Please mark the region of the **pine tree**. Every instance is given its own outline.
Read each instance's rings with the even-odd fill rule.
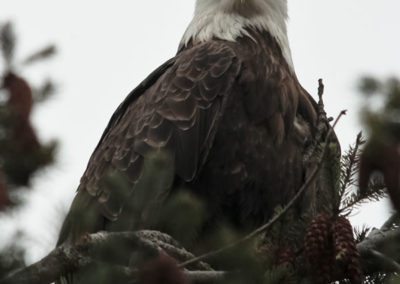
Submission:
[[[14,194],[18,189],[19,192],[30,189],[31,181],[35,174],[54,162],[57,143],[55,141],[45,144],[41,142],[31,121],[31,113],[36,104],[43,102],[55,92],[54,84],[50,81],[45,81],[41,87],[34,87],[20,74],[21,70],[54,55],[55,47],[51,45],[33,53],[24,60],[20,61],[15,57],[17,46],[17,39],[12,23],[8,22],[0,25],[0,46],[3,62],[2,74],[0,78],[0,90],[1,94],[0,105],[0,211],[6,214],[21,203]],[[0,252],[0,278],[16,268],[24,266],[24,250],[18,246],[18,240],[22,238],[18,232],[14,243]]]

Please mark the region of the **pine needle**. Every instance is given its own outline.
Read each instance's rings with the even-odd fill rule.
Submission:
[[[7,67],[7,69],[9,69],[13,60],[14,56],[16,43],[16,39],[13,27],[11,23],[7,21],[7,23],[3,25],[0,29],[0,44],[2,55],[6,63]]]
[[[37,62],[43,60],[47,59],[55,55],[57,50],[55,45],[49,45],[35,52],[29,56],[24,60],[23,61],[23,65],[29,65]]]

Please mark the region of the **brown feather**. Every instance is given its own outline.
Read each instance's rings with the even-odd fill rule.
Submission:
[[[287,202],[302,184],[304,173],[302,157],[306,141],[310,139],[316,118],[315,103],[300,85],[285,60],[278,44],[270,34],[253,30],[248,30],[252,37],[241,37],[234,43],[215,39],[201,44],[191,44],[181,49],[176,56],[158,69],[126,98],[114,114],[91,158],[81,181],[78,194],[72,208],[85,203],[89,211],[99,214],[95,223],[98,227],[89,226],[91,230],[103,230],[105,221],[129,217],[121,213],[125,200],[118,200],[113,191],[102,187],[99,181],[110,171],[118,171],[127,175],[133,186],[131,198],[134,198],[134,186],[143,171],[143,162],[151,152],[165,150],[172,155],[175,168],[175,184],[183,185],[205,201],[209,214],[206,226],[210,227],[221,220],[226,220],[241,228],[255,227],[269,218],[277,205]],[[60,240],[65,240],[69,234],[81,235],[86,227],[77,219],[68,219]],[[295,129],[294,125],[296,118],[302,126],[302,130]]]

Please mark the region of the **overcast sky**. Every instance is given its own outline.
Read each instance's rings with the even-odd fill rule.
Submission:
[[[90,155],[112,113],[128,92],[161,63],[174,55],[179,41],[193,13],[194,0],[83,0],[56,1],[52,0],[0,0],[0,21],[13,20],[20,39],[18,55],[22,57],[31,51],[48,43],[56,43],[60,53],[51,61],[33,66],[25,70],[24,75],[31,80],[38,82],[45,77],[53,77],[58,84],[57,96],[34,111],[34,124],[43,140],[57,138],[62,142],[57,165],[37,178],[35,182],[35,190],[31,193],[25,209],[15,213],[5,221],[0,221],[0,231],[3,239],[11,235],[15,228],[22,229],[26,235],[25,244],[29,248],[28,257],[30,261],[36,260],[52,248],[59,229],[60,217],[68,208]],[[341,109],[349,109],[349,115],[339,123],[337,132],[344,149],[362,128],[358,123],[358,107],[361,101],[356,89],[356,82],[361,74],[373,74],[383,77],[400,74],[400,40],[398,35],[400,27],[400,0],[289,0],[290,15],[289,34],[296,71],[301,82],[308,91],[315,95],[317,78],[324,78],[326,86],[326,104],[329,115],[336,116]],[[351,220],[357,224],[366,223],[378,225],[383,221],[388,211],[387,206],[369,206]]]

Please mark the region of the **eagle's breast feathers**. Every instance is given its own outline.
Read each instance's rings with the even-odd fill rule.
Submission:
[[[116,200],[111,189],[102,187],[100,181],[108,171],[116,170],[125,174],[132,183],[132,191],[141,174],[145,157],[155,151],[167,151],[173,158],[176,177],[185,183],[202,197],[219,202],[213,195],[225,198],[224,192],[234,192],[232,199],[247,199],[246,195],[258,197],[251,190],[259,191],[264,188],[264,198],[257,199],[273,207],[284,201],[301,182],[300,157],[304,140],[309,139],[310,131],[297,131],[301,122],[308,130],[314,122],[315,111],[284,58],[277,42],[267,32],[249,31],[252,37],[242,37],[236,43],[218,39],[187,46],[129,95],[114,115],[91,159],[81,180],[79,191],[83,191],[97,200],[102,215],[109,220],[118,220],[124,200]],[[268,197],[273,190],[282,191],[281,198]],[[259,219],[265,219],[273,208],[267,210],[259,208],[257,212],[265,211]],[[300,172],[290,177],[292,171]],[[302,138],[297,140],[298,132]]]
[[[119,208],[114,212],[108,204],[112,192],[104,192],[103,188],[99,187],[99,181],[107,172],[113,169],[126,173],[133,184],[138,180],[143,164],[143,160],[150,152],[163,150],[168,151],[174,158],[174,165],[177,176],[188,182],[194,179],[205,161],[222,116],[227,99],[232,92],[240,69],[240,63],[232,49],[221,42],[208,42],[182,51],[162,74],[153,74],[159,78],[133,101],[126,99],[126,105],[122,105],[111,123],[114,124],[106,132],[91,158],[87,168],[81,180],[80,188],[99,200],[101,204],[103,213],[110,219],[115,219]],[[136,96],[135,91],[129,96]]]

